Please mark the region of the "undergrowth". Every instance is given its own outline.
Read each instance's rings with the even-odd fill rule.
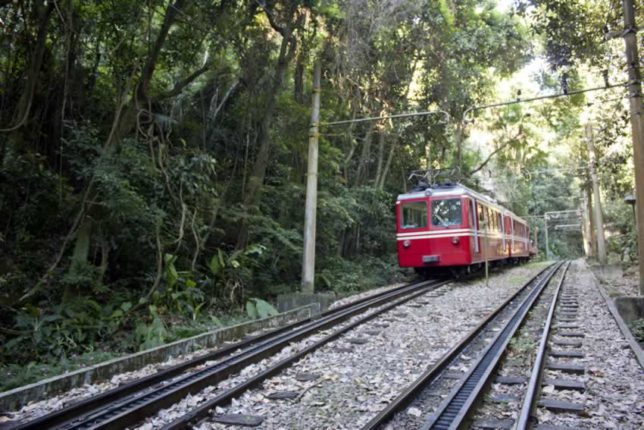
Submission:
[[[640,344],[644,344],[644,319],[640,318],[640,319],[635,320],[630,323],[629,326],[633,335]]]
[[[220,298],[208,293],[209,284],[215,281],[220,284],[234,279],[235,270],[241,269],[240,257],[220,253],[211,260],[209,277],[177,270],[173,256],[166,256],[165,262],[166,268],[161,288],[147,299],[133,294],[130,289],[113,290],[111,295],[104,297],[100,294],[101,286],[95,286],[94,298],[78,295],[65,298],[55,305],[26,306],[15,315],[14,334],[3,346],[0,356],[0,372],[7,376],[0,381],[0,391],[4,391],[120,356],[150,348],[249,320],[275,315],[277,311],[268,301],[255,297],[248,297],[241,303],[230,302],[224,307]],[[385,261],[370,257],[355,263],[341,259],[327,261],[316,277],[316,291],[331,291],[343,296],[399,281],[407,276],[396,267],[395,255]],[[300,285],[289,284],[270,288],[272,294],[297,291]]]

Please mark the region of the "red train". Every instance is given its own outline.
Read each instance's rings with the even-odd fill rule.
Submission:
[[[516,262],[529,259],[533,251],[530,239],[530,228],[527,222],[501,206],[490,198],[459,184],[444,184],[432,186],[418,187],[408,193],[399,195],[396,204],[397,238],[398,259],[400,267],[412,267],[418,272],[423,273],[448,268],[453,271],[467,271],[483,264],[486,259],[491,262],[507,261]]]

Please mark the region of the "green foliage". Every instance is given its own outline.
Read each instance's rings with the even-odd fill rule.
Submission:
[[[449,122],[442,116],[321,128],[315,282],[321,288],[345,294],[399,279],[393,236],[395,194],[405,190],[407,172],[422,166],[428,152],[435,167],[458,166],[469,172],[483,156],[464,147],[459,161],[457,124],[467,108],[490,100],[500,76],[507,76],[527,62],[533,50],[527,28],[518,14],[502,13],[490,1],[322,2],[220,2],[214,7],[201,1],[168,4],[117,0],[113,2],[24,2],[22,9],[0,5],[0,20],[8,30],[0,34],[0,125],[11,130],[0,132],[0,311],[0,342],[14,347],[1,351],[6,362],[47,360],[54,364],[80,353],[101,349],[138,350],[221,325],[221,315],[258,318],[274,313],[269,304],[276,294],[297,290],[300,281],[312,64],[320,60],[323,70],[321,121],[437,108],[449,112]],[[531,178],[521,170],[521,165],[543,166],[547,151],[537,146],[540,128],[547,127],[566,140],[578,131],[577,110],[586,101],[582,97],[540,113],[540,120],[528,125],[523,110],[513,107],[494,117],[479,118],[500,134],[494,145],[511,142],[498,156],[498,166],[517,212],[531,213],[558,208],[557,192],[569,189],[568,178]],[[625,152],[609,150],[608,144],[603,147],[612,159],[604,174],[620,173]],[[614,196],[628,188],[629,179],[605,182]],[[617,122],[600,139],[607,142],[620,131]],[[553,88],[559,81],[546,75],[542,86]],[[619,228],[626,227],[623,213],[614,213]],[[564,11],[582,9],[553,2]],[[281,37],[276,28],[287,29],[292,37]],[[571,72],[571,86],[581,81]]]
[[[169,337],[168,329],[158,313],[156,306],[152,305],[148,306],[151,321],[147,323],[142,321],[137,324],[134,330],[135,343],[139,345],[140,350],[143,350],[151,348],[164,344]]]
[[[402,281],[406,276],[404,272],[399,269],[395,255],[389,254],[387,259],[371,257],[366,257],[350,261],[339,258],[330,259],[326,261],[324,267],[316,273],[315,281],[317,288],[324,290],[333,291],[341,295],[347,295],[359,292],[364,291],[376,285],[384,285],[389,283]]]
[[[104,307],[94,300],[83,296],[77,296],[49,310],[28,305],[20,312],[16,314],[13,328],[20,333],[5,344],[4,354],[10,354],[23,357],[30,360],[36,358],[42,359],[49,358],[59,359],[87,352],[92,352],[97,342],[108,337],[115,332],[122,322],[126,312],[131,307],[131,303],[123,303],[117,310],[112,306]]]
[[[622,199],[618,197],[617,199],[604,201],[604,214],[605,226],[608,231],[607,238],[607,250],[619,256],[620,261],[632,262],[637,260],[637,244],[636,217],[632,206],[625,204]]]
[[[633,321],[629,324],[629,328],[630,328],[633,335],[637,340],[638,342],[643,343],[644,343],[644,319],[638,319]]]
[[[0,371],[5,376],[0,382],[0,392],[14,388],[37,382],[52,376],[59,375],[81,368],[90,366],[116,357],[115,354],[102,351],[92,351],[67,358],[63,356],[60,360],[50,363],[38,363],[35,361],[24,361],[28,364],[0,364]]]
[[[269,303],[264,300],[256,298],[252,298],[247,301],[245,306],[247,315],[252,319],[265,318],[269,316],[278,315],[278,310]]]
[[[592,2],[577,0],[520,0],[519,5],[519,12],[530,11],[534,30],[545,38],[546,52],[549,62],[558,68],[572,65],[576,62],[591,59],[596,62],[605,46],[602,31],[609,21],[617,17],[613,14],[609,14],[607,2]]]

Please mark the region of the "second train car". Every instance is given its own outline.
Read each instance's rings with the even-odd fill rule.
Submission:
[[[460,184],[444,184],[417,188],[409,192],[398,196],[396,207],[398,261],[400,266],[414,268],[417,272],[426,274],[435,271],[447,269],[457,273],[468,272],[473,268],[480,267],[485,261],[494,262],[505,261],[516,262],[529,259],[531,253],[530,228],[527,222],[502,206],[492,199]]]

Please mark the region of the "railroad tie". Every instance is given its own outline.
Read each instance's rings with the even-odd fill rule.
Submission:
[[[552,386],[556,389],[561,390],[573,390],[583,392],[585,391],[585,384],[583,381],[564,379],[560,379],[545,379],[542,383],[543,386]]]
[[[275,391],[266,395],[265,397],[272,400],[289,400],[297,398],[300,394],[299,392],[295,391]]]
[[[583,358],[584,356],[583,352],[579,350],[550,350],[549,355],[553,357],[570,358]]]
[[[264,420],[264,418],[260,416],[253,415],[235,414],[226,414],[222,415],[216,415],[212,417],[212,420],[219,423],[231,425],[235,425],[251,427],[259,426]]]
[[[509,375],[507,376],[497,376],[494,381],[496,383],[508,385],[516,385],[523,384],[527,382],[527,378],[523,376]]]
[[[521,401],[520,397],[515,395],[502,393],[495,393],[490,396],[490,401],[497,403],[517,403]]]
[[[571,427],[554,425],[544,424],[540,424],[532,428],[535,430],[582,430],[581,428],[577,427]]]
[[[571,329],[579,329],[580,327],[578,324],[574,323],[559,323],[553,327],[556,329],[568,328]]]
[[[513,419],[485,419],[481,420],[473,421],[472,428],[490,429],[494,429],[509,430],[513,428],[515,420]]]
[[[551,370],[559,371],[567,373],[578,374],[585,374],[585,367],[574,364],[555,362],[549,362],[546,367]]]
[[[582,332],[562,332],[558,331],[557,334],[558,336],[567,337],[577,337],[581,338],[585,337],[585,334]]]
[[[582,341],[578,340],[566,339],[552,339],[552,344],[560,346],[567,346],[579,348],[582,346]]]
[[[586,408],[582,405],[577,403],[569,402],[553,399],[544,398],[546,399],[541,399],[538,403],[539,406],[547,409],[553,412],[570,413],[583,413]]]

